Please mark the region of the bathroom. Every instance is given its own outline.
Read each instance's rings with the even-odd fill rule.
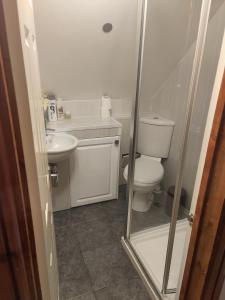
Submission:
[[[50,253],[51,267],[48,272],[53,292],[50,299],[71,300],[116,300],[179,299],[190,236],[197,200],[201,169],[201,161],[207,137],[207,129],[215,112],[214,86],[224,38],[225,18],[225,0],[195,1],[122,0],[118,1],[102,0],[89,1],[85,0],[66,1],[60,0],[18,0],[19,18],[26,77],[29,82],[28,95],[35,100],[30,102],[31,127],[35,138],[36,160],[42,159],[37,168],[40,175],[39,185],[47,189],[41,177],[45,172],[49,172],[51,196],[41,204],[43,223],[48,224],[52,211],[51,228],[45,235],[46,247]],[[43,159],[42,154],[47,151],[47,156]]]

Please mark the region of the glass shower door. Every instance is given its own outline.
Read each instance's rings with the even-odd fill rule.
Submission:
[[[175,293],[178,282],[179,271],[182,260],[184,241],[188,223],[189,206],[187,191],[182,185],[183,171],[193,103],[195,98],[205,39],[211,1],[161,1],[147,0],[142,2],[142,11],[140,31],[139,60],[138,69],[136,99],[134,103],[131,133],[130,159],[128,174],[128,194],[129,202],[127,230],[123,243],[127,251],[147,285],[152,296],[156,299],[163,299],[163,294]],[[175,236],[178,247],[174,247]],[[174,252],[176,256],[172,262]],[[169,141],[164,140],[170,136]]]
[[[185,149],[185,157],[183,161],[182,179],[181,184],[186,190],[186,208],[189,212],[189,220],[190,224],[187,229],[188,233],[186,239],[189,238],[195,210],[198,194],[198,179],[196,184],[196,179],[206,125],[208,117],[212,113],[210,109],[212,94],[222,43],[225,25],[225,0],[220,1],[212,0],[210,9],[205,41],[204,50],[201,61],[201,66],[197,82],[194,100],[192,105],[192,109],[190,119],[190,124],[187,136],[187,141]],[[170,271],[168,278],[170,282],[174,276],[182,277],[179,271],[184,267],[184,262],[178,263],[176,249],[182,249],[183,256],[182,257],[183,261],[187,250],[185,247],[187,241],[181,235],[181,229],[182,225],[177,220]],[[178,286],[174,286],[174,288],[180,288],[181,280],[179,279]],[[175,274],[172,271],[177,269]],[[180,203],[180,209],[183,204]]]

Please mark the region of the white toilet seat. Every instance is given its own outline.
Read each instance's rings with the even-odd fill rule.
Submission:
[[[148,156],[143,155],[139,158],[135,160],[135,166],[134,185],[142,187],[155,185],[160,182],[163,177],[164,173],[164,169],[160,162],[153,158]],[[128,172],[128,165],[127,165],[124,170],[124,177],[127,182]]]

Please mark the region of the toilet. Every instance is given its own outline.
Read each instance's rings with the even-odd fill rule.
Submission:
[[[161,162],[168,157],[174,126],[174,122],[155,114],[147,114],[139,118],[138,136],[137,151],[142,155],[135,160],[134,186],[133,187],[134,193],[132,205],[133,210],[140,212],[145,212],[149,210],[154,200],[154,191],[159,190],[159,186],[164,174],[164,169]],[[128,177],[128,164],[124,170],[123,174],[126,181]]]

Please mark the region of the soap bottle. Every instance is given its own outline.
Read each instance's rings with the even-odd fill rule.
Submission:
[[[57,112],[58,120],[62,120],[64,119],[64,115],[63,100],[60,98],[58,98],[57,101]]]
[[[48,95],[48,118],[50,122],[55,121],[57,121],[57,109],[56,100],[54,95]]]

